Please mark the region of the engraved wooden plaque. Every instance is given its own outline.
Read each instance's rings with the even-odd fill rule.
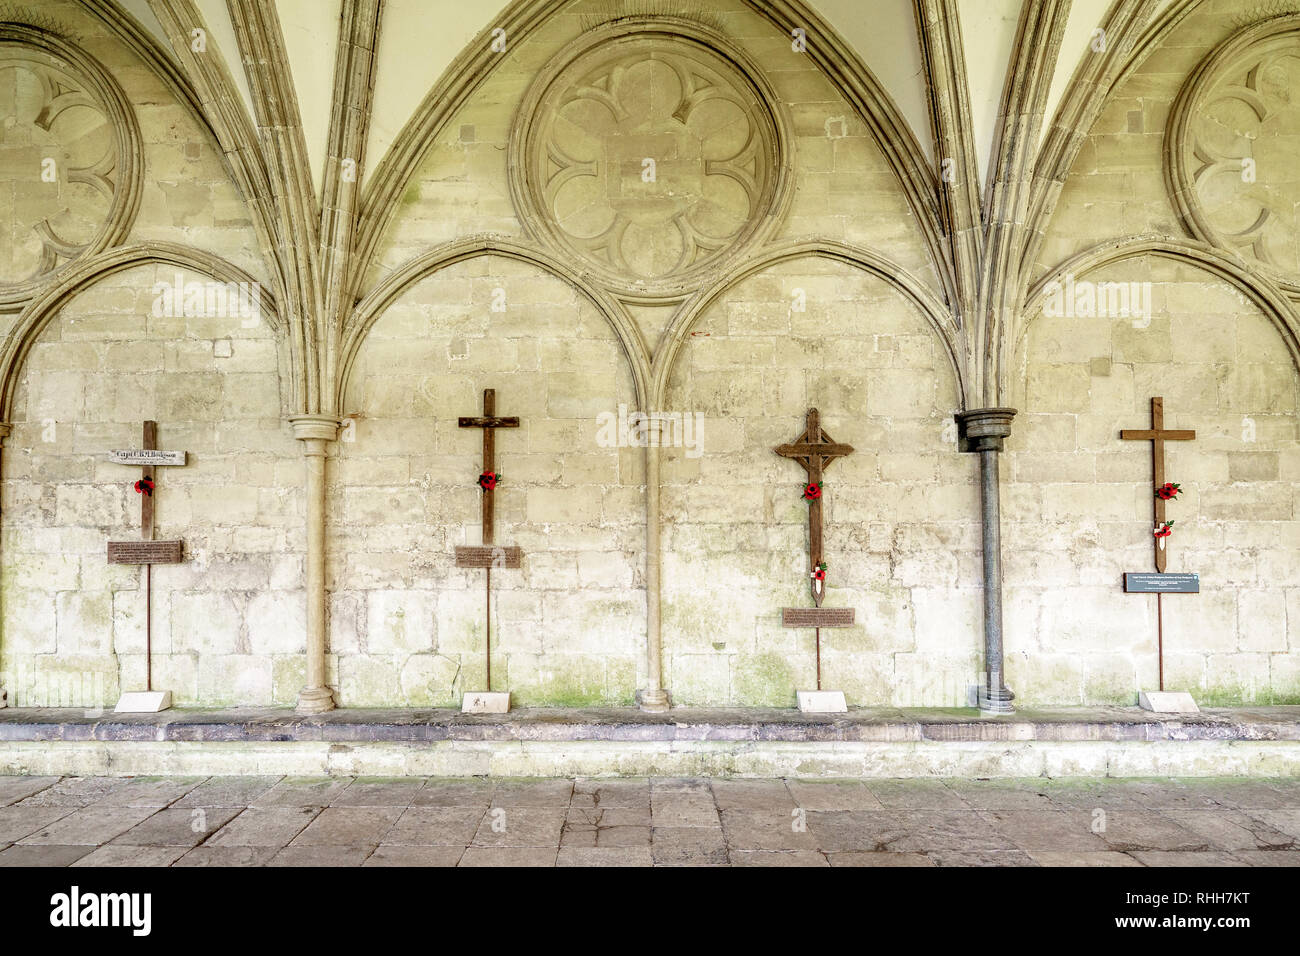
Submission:
[[[109,453],[109,461],[119,464],[132,465],[177,466],[184,466],[187,461],[187,451],[170,451],[155,449],[130,449],[128,450],[114,450]]]
[[[107,550],[108,564],[139,565],[174,564],[183,562],[183,546],[181,540],[140,540],[138,541],[109,541]]]
[[[457,567],[476,568],[504,568],[517,569],[521,567],[522,552],[520,548],[512,546],[455,546],[455,563]]]
[[[784,608],[782,614],[782,623],[784,627],[819,628],[850,627],[855,623],[855,608],[800,608]]]

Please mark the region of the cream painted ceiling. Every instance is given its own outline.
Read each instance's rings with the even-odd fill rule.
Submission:
[[[384,0],[372,114],[368,132],[364,173],[372,172],[429,90],[461,51],[472,43],[488,43],[490,31],[511,0]],[[809,4],[847,42],[889,95],[928,157],[934,159],[925,77],[912,0],[809,0]],[[283,32],[313,177],[319,190],[322,183],[341,0],[273,0]],[[1023,0],[957,0],[967,73],[972,126],[981,181],[987,178],[1003,88]],[[1046,114],[1050,121],[1077,66],[1093,53],[1093,32],[1104,20],[1113,0],[1073,0],[1060,56],[1055,65]],[[240,65],[226,0],[194,0],[209,29],[210,44],[224,57],[251,120],[253,108],[247,80]],[[163,43],[170,48],[148,0],[115,0]],[[1039,137],[1051,127],[1045,121]]]

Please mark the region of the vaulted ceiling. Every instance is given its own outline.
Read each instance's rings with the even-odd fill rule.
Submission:
[[[1203,0],[76,0],[140,54],[210,129],[248,206],[259,248],[290,340],[297,404],[306,414],[333,412],[349,356],[365,333],[366,302],[388,293],[367,279],[384,231],[440,131],[493,70],[503,43],[528,58],[527,37],[552,27],[563,38],[629,18],[671,17],[686,32],[698,21],[724,22],[743,6],[772,24],[769,45],[787,37],[836,85],[867,126],[900,186],[930,264],[923,283],[962,375],[964,402],[997,405],[1009,357],[1005,353],[1028,289],[1044,230],[1086,133],[1122,77]],[[686,283],[657,291],[655,304],[681,306],[672,335],[641,337],[630,331],[625,342],[644,400],[655,401],[693,308],[707,300],[708,289]],[[610,296],[601,307],[633,330],[632,309],[641,291]]]
[[[383,0],[371,116],[365,151],[365,174],[373,171],[428,92],[458,56],[472,42],[484,42],[512,0]],[[835,30],[890,97],[928,158],[935,159],[926,78],[914,0],[808,0],[807,4]],[[323,178],[342,0],[265,0],[274,6],[283,34],[314,183],[319,190]],[[998,115],[1024,0],[955,0],[966,70],[972,129],[981,183],[986,181],[994,145]],[[1114,0],[1071,0],[1059,57],[1049,65],[1051,76],[1045,116],[1049,120],[1061,102],[1071,76],[1084,60],[1095,55],[1093,31],[1105,22]],[[223,59],[250,120],[255,116],[248,80],[239,62],[235,30],[226,0],[192,0],[211,36],[209,44]],[[171,47],[149,0],[115,0],[167,49]],[[1150,23],[1175,0],[1156,0]],[[1040,141],[1051,125],[1045,121],[1040,129]]]

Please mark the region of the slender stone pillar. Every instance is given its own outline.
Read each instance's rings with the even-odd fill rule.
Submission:
[[[638,434],[646,436],[644,462],[646,494],[646,571],[647,629],[647,686],[639,696],[640,710],[652,713],[662,713],[670,710],[670,701],[662,685],[662,655],[660,613],[661,590],[660,577],[661,560],[660,547],[660,422],[652,421],[644,424]]]
[[[8,423],[0,423],[0,455],[2,455],[4,440],[12,433],[12,426]],[[0,709],[7,707],[7,690],[0,684]],[[0,483],[3,479],[3,474],[2,461],[0,461]],[[0,514],[2,514],[2,509],[0,509]],[[0,673],[0,677],[4,676]]]
[[[300,693],[297,712],[303,714],[324,713],[336,707],[333,691],[326,683],[326,619],[327,597],[325,581],[325,474],[327,443],[335,441],[342,423],[338,418],[326,415],[300,415],[290,419],[295,438],[303,442],[306,470],[307,512],[306,598],[307,602],[307,672],[306,685]]]
[[[1008,408],[985,408],[959,413],[958,417],[965,441],[962,449],[980,455],[982,538],[984,589],[984,621],[985,669],[984,682],[979,692],[978,705],[981,711],[994,714],[1014,713],[1013,701],[1015,694],[1005,685],[1002,624],[1002,572],[1001,565],[999,456],[1017,410]]]

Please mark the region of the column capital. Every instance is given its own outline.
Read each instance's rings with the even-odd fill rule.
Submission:
[[[343,424],[342,419],[334,415],[312,414],[293,415],[287,420],[293,429],[295,439],[305,441],[317,441],[332,442],[338,439],[339,431]]]
[[[12,423],[0,422],[0,444],[3,444],[3,441],[12,434]]]
[[[989,451],[1002,451],[1004,439],[1011,434],[1011,422],[1019,410],[1013,408],[996,407],[969,410],[957,413],[956,417],[959,427],[959,450],[970,452]]]

